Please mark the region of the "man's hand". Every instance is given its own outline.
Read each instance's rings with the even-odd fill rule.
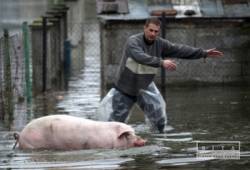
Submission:
[[[207,57],[216,58],[224,56],[222,55],[224,54],[220,51],[216,50],[216,48],[212,48],[214,49],[210,49],[206,50],[207,54]]]
[[[175,65],[174,61],[167,59],[166,59],[162,61],[162,67],[166,69],[167,70],[172,71],[176,70],[176,63]]]

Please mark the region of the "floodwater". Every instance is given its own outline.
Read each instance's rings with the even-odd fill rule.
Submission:
[[[23,105],[17,105],[16,108],[15,119],[9,127],[4,126],[0,122],[0,169],[35,169],[39,170],[50,169],[62,170],[73,169],[122,169],[145,170],[161,169],[190,170],[215,170],[222,169],[233,170],[237,169],[242,170],[248,170],[250,165],[250,87],[244,86],[208,86],[176,87],[170,86],[166,92],[168,125],[166,134],[159,134],[151,132],[145,123],[143,113],[138,109],[134,109],[131,117],[128,123],[134,127],[137,134],[147,139],[147,145],[143,147],[120,150],[98,149],[70,151],[53,151],[45,150],[25,151],[12,148],[14,144],[13,132],[17,130],[20,131],[31,119],[42,116],[52,114],[68,114],[86,118],[95,119],[100,97],[100,58],[98,41],[94,41],[99,37],[98,31],[88,32],[84,35],[86,42],[85,50],[84,67],[81,71],[76,73],[70,78],[68,91],[58,92],[49,92],[33,99],[33,102],[28,111]],[[195,157],[198,151],[197,144],[208,141],[223,141],[225,142],[240,141],[240,159],[217,159],[214,157],[201,158]],[[91,24],[86,24],[89,30],[95,30],[96,23]],[[235,152],[239,148],[235,147]]]
[[[214,170],[220,169],[235,170],[236,168],[242,170],[249,169],[250,165],[250,104],[250,87],[212,86],[214,87],[169,87],[167,91],[167,100],[168,122],[167,133],[163,134],[152,133],[144,122],[143,114],[139,111],[134,111],[129,122],[135,129],[138,134],[148,140],[147,145],[143,147],[120,150],[101,149],[69,151],[51,151],[47,150],[33,151],[12,150],[14,143],[12,135],[13,131],[2,128],[0,132],[0,169],[70,169],[124,169],[145,170],[160,169],[195,170],[193,169],[205,170],[209,169]],[[70,88],[68,92],[60,93],[65,98],[50,107],[42,107],[48,105],[49,99],[43,99],[45,103],[32,107],[37,107],[37,112],[33,117],[44,115],[43,111],[62,113],[62,112],[82,117],[94,118],[99,99],[97,89],[95,85],[93,89],[84,80],[85,78],[84,73],[76,78],[72,78]],[[240,141],[240,159],[230,160],[231,159],[199,158],[196,157],[197,149],[196,147],[197,141]],[[84,89],[80,90],[85,84],[89,89],[88,93]]]

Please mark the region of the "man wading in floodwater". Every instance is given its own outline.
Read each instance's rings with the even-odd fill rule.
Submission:
[[[158,68],[162,67],[170,71],[176,70],[176,65],[174,61],[170,59],[162,59],[162,56],[169,58],[194,59],[213,57],[215,58],[223,56],[223,53],[215,49],[204,50],[200,48],[195,48],[184,45],[174,44],[158,36],[160,29],[160,21],[156,18],[149,18],[144,25],[144,32],[130,36],[126,42],[115,81],[114,83],[115,87],[108,93],[112,93],[111,97],[112,101],[112,110],[110,114],[109,121],[114,121],[125,122],[132,106],[137,102],[137,103],[143,111],[153,127],[161,133],[164,132],[164,128],[166,124],[166,117],[163,99],[153,80]]]

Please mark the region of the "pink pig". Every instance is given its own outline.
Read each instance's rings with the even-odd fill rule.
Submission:
[[[115,148],[125,148],[141,146],[145,146],[145,140],[135,135],[134,129],[130,126],[123,123],[117,122],[103,122],[97,121],[66,115],[51,115],[32,120],[23,130],[22,130],[20,134],[16,133],[14,135],[17,140],[20,149],[58,149],[62,150],[85,149],[104,148],[108,149]]]

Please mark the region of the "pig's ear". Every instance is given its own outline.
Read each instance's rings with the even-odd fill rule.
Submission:
[[[127,136],[134,133],[134,132],[133,128],[129,126],[123,127],[124,126],[119,126],[118,134],[118,138],[123,138],[121,137]]]

